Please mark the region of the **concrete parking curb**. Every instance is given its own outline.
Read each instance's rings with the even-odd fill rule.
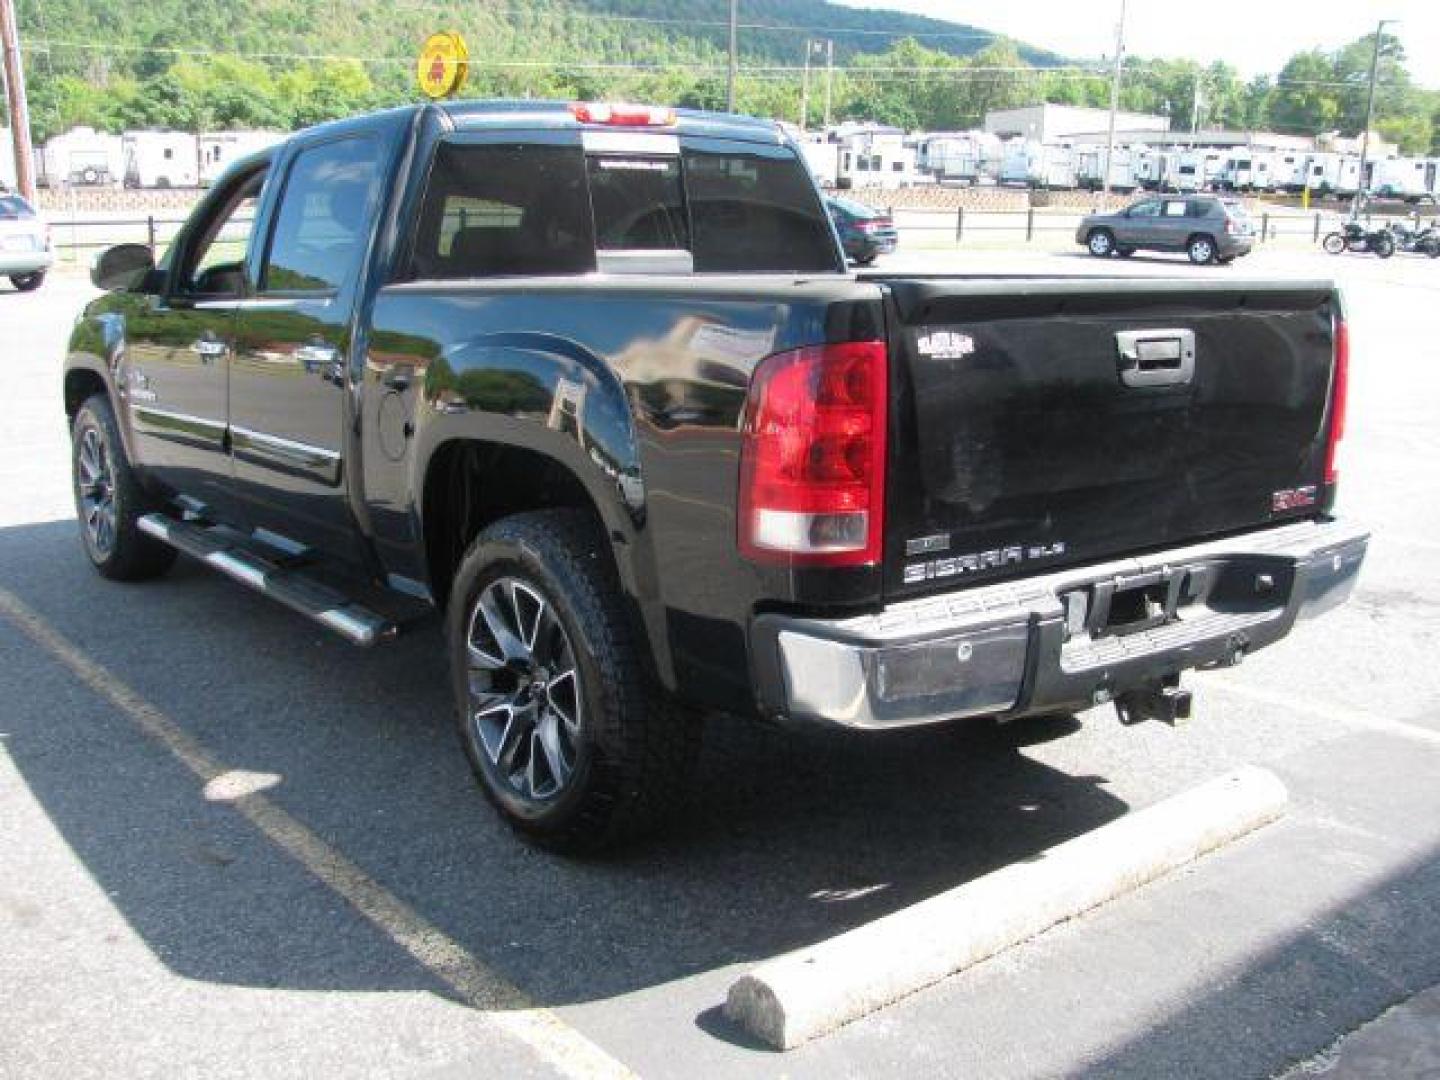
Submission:
[[[1035,859],[1000,870],[844,934],[761,965],[731,985],[725,1007],[727,1017],[777,1050],[793,1048],[940,980],[1183,865],[1283,815],[1289,797],[1282,782],[1267,770],[1245,765],[1154,806],[1126,816],[1040,854]]]

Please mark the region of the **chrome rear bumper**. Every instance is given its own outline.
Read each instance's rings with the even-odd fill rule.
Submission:
[[[976,715],[1010,715],[1086,708],[1184,670],[1228,665],[1286,635],[1298,619],[1321,614],[1348,599],[1368,546],[1368,532],[1335,520],[1292,524],[1212,542],[892,605],[875,614],[833,620],[761,614],[752,623],[752,653],[761,708],[771,716],[873,729],[909,726]]]

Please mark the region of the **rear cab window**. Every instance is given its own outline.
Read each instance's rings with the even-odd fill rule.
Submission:
[[[823,205],[800,158],[789,147],[649,133],[640,138],[613,138],[614,133],[587,132],[583,147],[578,142],[533,140],[528,134],[508,143],[468,141],[461,136],[441,141],[435,153],[417,221],[407,277],[432,280],[589,273],[602,264],[605,253],[660,253],[677,258],[648,265],[691,267],[695,273],[833,273],[843,271]]]

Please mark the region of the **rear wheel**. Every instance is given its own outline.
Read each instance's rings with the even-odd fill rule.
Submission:
[[[114,580],[141,580],[160,576],[175,562],[176,550],[140,532],[137,519],[154,508],[141,487],[128,460],[108,397],[98,394],[88,399],[77,413],[72,430],[72,476],[83,547],[99,574]]]
[[[1375,240],[1373,247],[1374,252],[1380,259],[1387,259],[1394,255],[1395,249],[1395,240],[1388,234],[1383,234]]]
[[[1333,232],[1326,235],[1322,242],[1322,247],[1324,251],[1332,255],[1341,255],[1346,249],[1347,245],[1345,237],[1340,232]]]
[[[1115,241],[1112,233],[1106,229],[1095,229],[1087,236],[1087,248],[1094,257],[1108,257],[1115,251]]]
[[[39,288],[45,279],[45,272],[38,271],[34,273],[11,275],[10,280],[14,288],[22,292],[34,291]]]
[[[1186,250],[1189,260],[1195,265],[1208,265],[1216,260],[1217,250],[1213,238],[1207,235],[1198,235],[1192,237],[1188,240]]]
[[[454,581],[448,618],[449,651],[462,743],[483,792],[511,826],[538,844],[564,851],[596,850],[634,839],[667,819],[687,792],[699,741],[699,722],[664,699],[649,673],[608,550],[605,534],[587,514],[570,509],[516,514],[485,529],[466,552]]]

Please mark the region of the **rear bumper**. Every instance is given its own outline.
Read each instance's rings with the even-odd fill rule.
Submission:
[[[26,274],[49,270],[53,264],[54,256],[50,250],[18,250],[10,251],[0,250],[0,275]]]
[[[1083,709],[1185,670],[1228,665],[1286,635],[1298,619],[1322,614],[1349,598],[1368,545],[1368,532],[1336,521],[1297,523],[1200,545],[892,605],[877,613],[838,621],[765,614],[752,623],[752,654],[761,709],[774,717],[868,729],[902,727],[978,715],[1009,715]],[[1155,602],[1149,613],[1113,630],[1117,597]]]

